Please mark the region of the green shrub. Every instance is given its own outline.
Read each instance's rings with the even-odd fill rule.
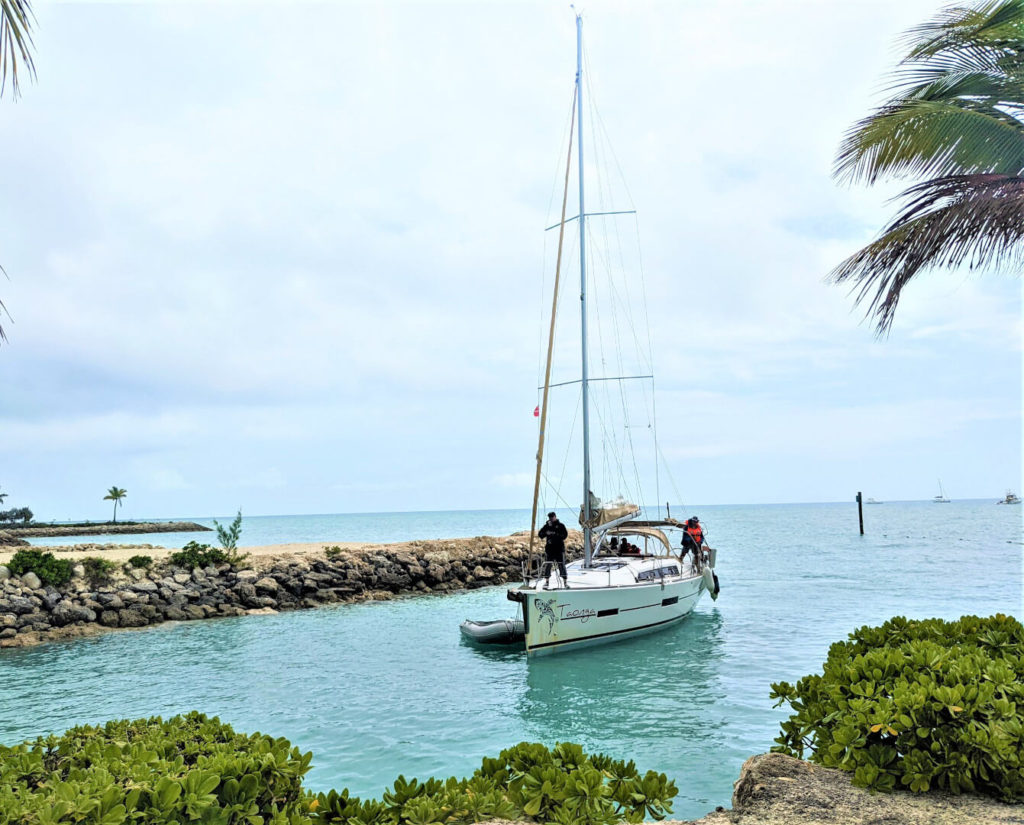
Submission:
[[[523,742],[502,752],[498,759],[484,758],[482,765],[469,779],[429,779],[424,782],[400,776],[380,801],[363,801],[344,792],[320,793],[310,807],[315,821],[348,825],[430,825],[434,823],[454,823],[461,825],[492,819],[521,820],[569,825],[610,825],[621,822],[639,822],[647,818],[662,819],[671,810],[670,803],[677,787],[663,775],[650,772],[641,777],[633,762],[626,763],[601,755],[587,756],[579,745],[563,743],[550,750],[541,744]]]
[[[164,721],[157,717],[145,720],[110,722],[101,727],[83,726],[67,731],[63,736],[42,738],[11,748],[0,747],[0,824],[86,822],[99,824],[196,822],[241,823],[306,823],[307,798],[300,781],[309,768],[311,754],[302,754],[283,739],[237,733],[219,721],[194,712]]]
[[[379,800],[362,801],[345,790],[312,795],[300,785],[313,755],[302,754],[285,739],[239,734],[216,719],[194,712],[173,718],[110,722],[101,727],[84,726],[10,748],[0,747],[0,824],[81,822],[108,825],[191,822],[284,825],[463,825],[498,818],[571,825],[604,825],[665,817],[677,788],[660,773],[639,774],[635,766],[600,755],[587,756],[580,746],[566,743],[551,749],[539,744],[522,743],[502,752],[497,759],[486,758],[470,779],[425,780],[398,778]]]
[[[85,578],[93,585],[102,585],[111,582],[112,575],[117,568],[117,564],[109,560],[97,557],[86,557],[79,560],[85,569]]]
[[[324,550],[326,558],[331,559],[335,558],[340,555],[343,551],[338,545],[326,547],[325,546]]]
[[[145,555],[135,555],[128,560],[127,564],[132,567],[142,569],[148,569],[152,564],[153,560],[151,556]]]
[[[902,785],[920,793],[934,787],[953,792],[978,792],[1008,801],[1024,798],[1024,626],[1015,618],[999,614],[989,618],[966,616],[952,623],[936,619],[911,621],[899,616],[878,627],[863,627],[830,648],[822,673],[802,677],[795,686],[785,682],[772,685],[772,697],[789,704],[796,713],[784,722],[774,750],[802,758],[808,750],[812,762],[853,772],[854,785],[887,791]]]
[[[174,565],[190,569],[225,563],[235,566],[247,559],[248,555],[240,555],[231,551],[225,551],[192,541],[184,546],[181,551],[171,554],[169,560]]]
[[[59,559],[51,553],[32,549],[25,549],[16,552],[7,566],[13,576],[20,576],[28,572],[34,572],[45,585],[60,585],[69,581],[72,576],[72,563],[66,559]]]
[[[242,523],[242,514],[240,508],[236,517],[230,525],[226,528],[214,520],[214,523],[220,544],[222,548],[230,552],[234,552],[237,548],[237,543],[240,536]]]

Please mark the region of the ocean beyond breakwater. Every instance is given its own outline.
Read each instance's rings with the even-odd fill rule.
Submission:
[[[458,625],[464,619],[499,619],[515,614],[502,586],[474,587],[395,598],[332,603],[322,607],[202,621],[172,622],[0,652],[0,743],[8,745],[80,724],[202,710],[244,730],[284,737],[316,757],[305,784],[317,790],[347,788],[363,798],[378,798],[399,774],[419,778],[469,775],[487,757],[519,741],[570,741],[668,774],[679,787],[672,817],[692,820],[730,802],[744,760],[769,749],[786,714],[769,699],[770,683],[819,672],[830,645],[864,624],[879,624],[895,615],[917,618],[1021,613],[1021,511],[997,505],[985,502],[892,503],[865,508],[866,536],[858,535],[856,503],[694,507],[673,515],[699,515],[719,552],[720,600],[702,600],[691,617],[670,630],[594,649],[529,661],[521,653],[472,649],[461,642]],[[506,535],[527,525],[528,511],[496,513],[373,514],[245,519],[242,543],[322,542],[315,547],[345,542],[389,542],[448,536]]]

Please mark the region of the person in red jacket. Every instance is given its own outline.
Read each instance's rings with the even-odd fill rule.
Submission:
[[[698,518],[694,516],[688,519],[685,525],[682,541],[683,555],[690,550],[694,550],[695,552],[701,548],[704,542],[704,532],[699,522]]]

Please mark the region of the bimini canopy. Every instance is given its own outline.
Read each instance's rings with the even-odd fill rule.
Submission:
[[[607,531],[606,536],[641,536],[652,539],[662,544],[668,555],[674,552],[670,541],[666,533],[662,530],[656,527],[650,526],[639,526],[634,523],[632,524],[612,528]]]

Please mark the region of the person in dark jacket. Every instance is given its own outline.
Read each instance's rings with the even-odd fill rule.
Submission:
[[[545,553],[546,559],[544,567],[545,573],[545,589],[549,588],[549,581],[553,564],[557,563],[564,586],[568,588],[567,575],[565,564],[565,544],[568,534],[567,528],[559,521],[555,512],[549,512],[547,521],[538,532],[538,536],[545,539]]]

